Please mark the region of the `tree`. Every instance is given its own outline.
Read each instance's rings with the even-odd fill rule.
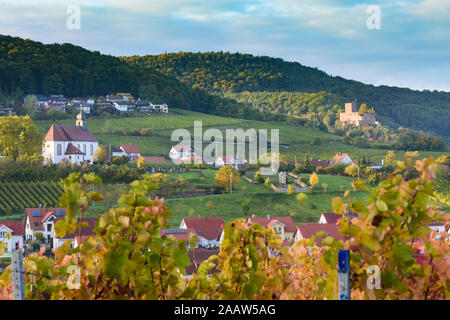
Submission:
[[[395,168],[397,165],[397,159],[395,155],[394,151],[391,150],[387,152],[385,159],[384,164],[386,167],[390,167]]]
[[[304,203],[307,199],[307,197],[305,193],[299,193],[296,197],[297,202],[298,202],[300,207],[303,208],[303,205]]]
[[[368,112],[368,109],[366,104],[364,103],[362,104],[361,105],[359,110],[359,114],[362,115]]]
[[[272,183],[269,177],[267,179],[266,177],[265,183],[264,181],[265,186],[270,187]]]
[[[94,161],[101,163],[105,163],[108,157],[108,152],[106,147],[102,145],[99,145],[93,157]]]
[[[328,184],[324,183],[322,183],[322,187],[324,191],[325,194],[327,192]]]
[[[310,184],[310,193],[312,193],[312,191],[315,185],[317,185],[319,182],[319,178],[315,172],[314,171],[311,175],[309,180]]]
[[[137,167],[140,169],[144,169],[145,161],[143,156],[139,154],[137,162]]]
[[[345,168],[345,174],[352,177],[357,177],[359,173],[359,166],[357,164],[353,164],[348,166]]]
[[[27,95],[24,102],[24,106],[23,104],[26,113],[31,116],[35,113],[38,105],[38,101],[36,96],[34,95]]]
[[[0,117],[0,149],[5,157],[15,160],[22,157],[30,157],[42,153],[43,140],[43,136],[37,127],[29,116],[11,116],[7,117]]]
[[[240,179],[239,173],[233,168],[230,166],[222,166],[216,174],[215,179],[215,185],[223,187],[227,189],[230,188],[232,189],[239,183]]]

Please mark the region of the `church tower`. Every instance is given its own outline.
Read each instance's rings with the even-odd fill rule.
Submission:
[[[87,129],[87,126],[86,119],[81,107],[80,108],[80,112],[77,116],[76,125],[77,127],[81,127],[83,131]]]

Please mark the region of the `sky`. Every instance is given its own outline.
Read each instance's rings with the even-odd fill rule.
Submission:
[[[229,51],[276,57],[314,67],[333,75],[337,75],[370,84],[396,86],[422,90],[450,91],[450,0],[406,0],[402,1],[372,0],[367,1],[341,0],[128,0],[0,0],[0,34],[22,37],[45,43],[71,43],[95,51],[116,56],[139,55],[186,51]]]

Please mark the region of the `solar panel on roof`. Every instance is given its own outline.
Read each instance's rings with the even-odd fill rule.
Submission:
[[[42,216],[42,215],[41,211],[33,210],[32,212],[32,216],[34,217],[38,217]]]
[[[65,215],[65,211],[63,210],[57,210],[55,212],[57,217],[58,216],[64,216]]]
[[[172,229],[170,230],[164,230],[164,233],[169,234],[178,234],[185,233],[188,231],[184,229]]]

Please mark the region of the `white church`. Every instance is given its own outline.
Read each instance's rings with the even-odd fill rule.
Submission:
[[[76,126],[70,126],[57,124],[53,124],[50,128],[44,139],[43,156],[46,162],[51,162],[57,164],[61,163],[64,160],[74,164],[80,164],[86,160],[92,163],[94,155],[99,145],[98,140],[91,134],[87,128],[86,119],[82,110],[79,111],[81,112],[77,115]]]

